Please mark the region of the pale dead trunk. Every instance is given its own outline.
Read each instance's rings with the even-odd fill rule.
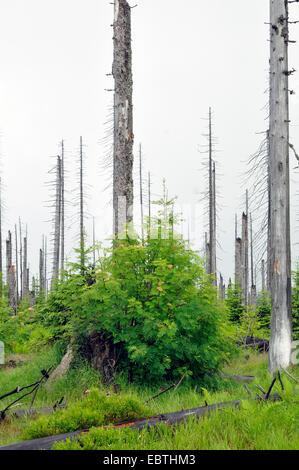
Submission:
[[[59,276],[60,245],[61,225],[61,159],[58,155],[57,159],[56,174],[56,186],[55,205],[55,209],[54,232],[54,238],[53,261],[52,284],[51,287],[53,288],[55,280],[57,280]]]
[[[117,236],[125,229],[126,224],[131,224],[133,221],[133,117],[132,92],[133,88],[132,71],[131,26],[131,10],[127,0],[115,0],[114,5],[114,50],[113,75],[115,82],[114,107],[114,148],[113,171],[113,197],[114,219],[114,235]]]
[[[144,219],[143,204],[143,194],[142,175],[142,147],[140,143],[139,152],[139,171],[140,191],[140,200],[141,220],[141,228],[142,244],[144,241],[144,228],[143,223]]]
[[[61,272],[61,276],[63,276],[65,257],[65,179],[64,174],[65,176],[64,162],[65,164],[64,157],[64,141],[62,141],[61,146],[61,252],[60,257],[61,267],[60,265]]]
[[[288,77],[289,73],[288,66],[288,2],[284,0],[270,0],[270,22],[271,26],[270,59],[270,128],[269,136],[270,144],[270,162],[271,206],[270,243],[271,249],[270,270],[272,310],[271,319],[271,331],[269,355],[269,371],[273,376],[278,370],[289,367],[291,360],[292,328],[291,305],[291,263],[290,238],[289,151],[289,107],[288,94],[289,90]]]

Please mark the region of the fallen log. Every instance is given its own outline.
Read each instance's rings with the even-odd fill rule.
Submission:
[[[46,415],[48,415],[54,413],[55,411],[54,407],[42,407],[40,408],[32,408],[31,411],[28,407],[27,409],[9,410],[8,414],[8,418],[19,418],[27,416]],[[58,405],[60,406],[56,406],[56,410],[59,409],[63,409],[66,407],[63,405]]]
[[[253,376],[242,376],[227,374],[229,375],[221,374],[220,373],[220,377],[223,378],[229,378],[236,380],[238,382],[244,382],[246,383],[251,382],[256,378]]]
[[[140,419],[138,420],[120,423],[112,426],[104,426],[104,428],[113,428],[117,429],[126,428],[138,429],[140,431],[144,429],[149,429],[161,423],[165,423],[169,425],[173,425],[181,423],[190,417],[198,418],[207,416],[211,413],[223,408],[230,407],[239,408],[241,402],[250,400],[252,398],[246,398],[244,399],[231,401],[213,405],[207,405],[202,407],[190,409],[172,413],[162,414],[145,419]],[[18,443],[0,447],[0,451],[3,450],[51,450],[55,443],[65,441],[69,439],[79,440],[82,435],[87,434],[89,430],[80,431],[37,439]],[[282,397],[277,393],[275,393],[268,398],[274,401],[280,401]],[[266,395],[257,398],[260,401],[265,400]]]
[[[262,338],[252,337],[243,337],[245,338],[241,338],[240,337],[241,341],[237,341],[237,345],[239,346],[243,346],[256,348],[260,351],[268,352],[269,350],[269,340],[266,340]]]

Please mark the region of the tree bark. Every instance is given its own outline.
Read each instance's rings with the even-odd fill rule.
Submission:
[[[269,166],[270,170],[271,202],[270,244],[271,248],[270,267],[271,292],[272,306],[270,347],[269,356],[269,371],[273,376],[278,370],[289,367],[291,360],[292,326],[291,307],[291,253],[290,249],[289,166],[289,136],[288,65],[288,0],[270,0],[270,23],[271,27],[270,58],[270,128],[269,136],[270,152]]]
[[[57,280],[59,276],[60,245],[61,223],[61,159],[58,155],[57,159],[56,176],[56,191],[55,210],[54,233],[54,240],[53,261],[52,284],[52,288],[53,288],[55,280]]]
[[[114,220],[114,235],[117,237],[125,228],[126,224],[131,224],[133,220],[133,142],[134,138],[133,133],[133,116],[132,93],[133,88],[132,71],[131,26],[131,10],[127,0],[115,0],[114,17],[114,50],[113,75],[115,82],[114,107],[114,148],[113,171],[113,198]]]

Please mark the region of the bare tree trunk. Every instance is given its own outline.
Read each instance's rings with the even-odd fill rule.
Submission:
[[[95,219],[93,216],[93,265],[95,268],[96,260],[96,256],[95,239]]]
[[[114,231],[115,237],[124,230],[125,225],[133,222],[133,142],[134,138],[133,133],[133,117],[132,94],[133,87],[132,72],[131,26],[131,10],[127,0],[115,0],[114,17],[114,51],[113,74],[115,82],[114,109],[114,148],[113,177],[113,197],[114,219]]]
[[[269,130],[267,131],[268,149],[268,178],[267,182],[268,188],[268,205],[267,226],[267,290],[270,294],[271,288],[271,194],[270,171],[270,141]]]
[[[209,258],[209,274],[214,275],[213,284],[217,287],[216,266],[216,205],[216,197],[215,168],[215,164],[212,158],[213,151],[212,138],[212,112],[210,107],[209,110],[209,245],[210,249]]]
[[[7,281],[8,289],[9,303],[9,307],[13,309],[16,314],[17,309],[16,294],[16,278],[15,267],[12,263],[12,236],[10,230],[8,233],[8,238],[6,242],[6,246],[7,268]]]
[[[246,203],[247,209],[247,214],[243,213],[242,218],[242,268],[243,266],[242,273],[243,277],[242,281],[242,285],[244,304],[246,306],[248,306],[248,250],[248,200],[246,197],[247,201]]]
[[[81,272],[84,273],[85,263],[85,244],[84,223],[84,203],[83,180],[83,140],[81,136],[80,139],[80,258]]]
[[[242,239],[238,237],[238,238],[235,239],[235,282],[236,286],[240,289],[242,289],[243,282],[242,277]]]
[[[151,175],[149,171],[148,173],[148,237],[150,240],[151,230]]]
[[[39,286],[40,296],[43,296],[44,292],[44,254],[43,249],[40,249],[39,268]]]
[[[23,240],[23,297],[24,299],[27,297],[28,293],[28,287],[27,268],[27,235]]]
[[[23,284],[23,255],[22,236],[22,231],[21,220],[19,217],[19,230],[20,248],[20,291],[21,289],[20,297],[22,301],[24,299]]]
[[[142,147],[140,143],[139,152],[139,170],[140,190],[140,200],[141,220],[141,228],[142,240],[142,244],[144,241],[144,228],[143,223],[144,219],[143,204],[143,196],[142,177]]]
[[[16,295],[15,293],[16,298],[16,302],[18,305],[19,297],[19,281],[18,283],[19,275],[18,256],[18,239],[17,226],[15,223],[15,250],[16,268],[15,279]]]
[[[264,297],[265,289],[265,261],[263,258],[262,263],[262,293]]]
[[[3,293],[3,261],[2,242],[2,181],[0,177],[0,297],[2,297]]]
[[[56,178],[56,194],[55,211],[54,234],[54,239],[53,262],[52,285],[52,289],[53,288],[55,280],[57,280],[59,276],[60,245],[61,223],[61,159],[58,155],[57,159]]]
[[[270,22],[271,26],[270,57],[270,130],[269,134],[270,140],[270,172],[271,194],[271,230],[270,234],[271,256],[270,261],[272,309],[271,322],[271,334],[269,354],[269,371],[273,376],[278,370],[289,367],[291,361],[292,327],[291,300],[291,261],[290,238],[289,151],[289,105],[288,94],[289,90],[288,77],[289,73],[288,66],[288,0],[270,0]]]
[[[253,246],[253,233],[252,220],[252,216],[250,213],[250,247],[251,267],[251,292],[250,303],[252,306],[256,306],[256,297],[257,293],[254,275],[254,265]]]
[[[64,166],[64,142],[62,139],[61,148],[61,252],[60,256],[61,266],[61,276],[63,276],[63,272],[65,267],[64,262],[65,264],[65,180],[64,173],[65,175]]]

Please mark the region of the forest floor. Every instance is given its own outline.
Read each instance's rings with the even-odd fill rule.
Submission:
[[[57,449],[80,449],[137,450],[141,449],[162,450],[299,450],[299,386],[284,374],[282,378],[284,386],[284,392],[278,380],[273,390],[282,396],[282,402],[258,403],[254,398],[258,392],[257,384],[267,391],[272,381],[267,369],[267,355],[244,350],[235,361],[223,370],[223,374],[255,376],[254,381],[246,384],[254,399],[242,402],[240,409],[226,408],[213,413],[207,418],[196,420],[192,418],[173,428],[163,424],[149,432],[129,429],[117,430],[112,429],[104,430],[101,426],[82,438],[81,448],[77,442],[58,444]],[[117,410],[105,415],[105,406],[108,406],[103,397],[101,416],[95,414],[94,405],[84,397],[85,390],[99,389],[99,376],[92,368],[84,365],[70,371],[48,387],[43,386],[38,392],[33,407],[52,406],[65,395],[68,406],[67,410],[56,411],[54,417],[32,418],[7,418],[0,423],[0,446],[47,435],[78,430],[86,429],[88,422],[93,426],[97,423],[106,425],[121,421],[124,415],[117,414]],[[151,388],[129,384],[118,376],[121,390],[119,399],[123,409],[130,409],[128,417],[144,418],[158,414],[204,406],[206,401],[209,405],[249,397],[243,383],[224,378],[219,391],[211,392],[183,383],[175,392],[171,390],[145,405],[146,401],[158,392],[157,388]],[[59,363],[59,355],[53,347],[33,356],[13,357],[13,361],[22,363],[14,367],[0,369],[0,395],[10,391],[19,386],[24,386],[36,382],[41,376],[41,370]],[[16,409],[29,407],[32,396],[28,396],[20,403]],[[14,400],[12,396],[0,402],[1,410]],[[295,377],[299,377],[299,367],[295,366],[291,372]],[[135,413],[131,408],[137,403]],[[105,397],[108,389],[102,389]]]

